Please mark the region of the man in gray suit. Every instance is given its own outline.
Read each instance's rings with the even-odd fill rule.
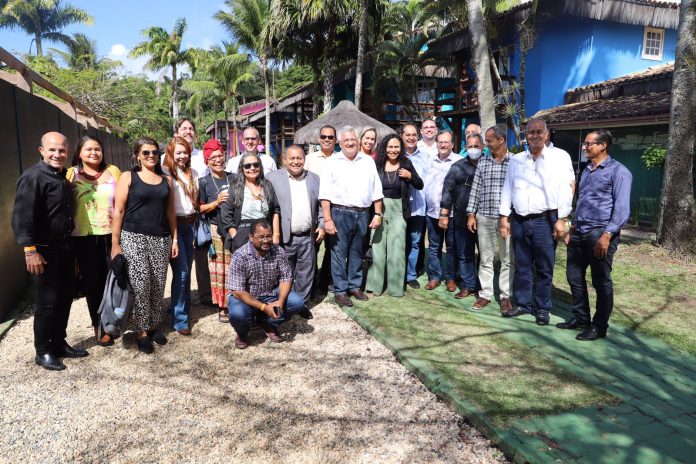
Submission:
[[[318,198],[320,180],[319,176],[304,169],[305,155],[302,147],[294,145],[286,150],[284,157],[284,168],[267,174],[267,179],[271,182],[280,205],[281,215],[281,243],[293,271],[294,279],[293,290],[304,298],[305,304],[309,303],[316,265],[315,242],[320,243],[324,238],[325,233],[324,229],[323,212]],[[307,310],[299,314],[304,317],[311,318],[311,313]]]

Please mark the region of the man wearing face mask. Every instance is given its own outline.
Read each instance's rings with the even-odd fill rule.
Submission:
[[[444,180],[438,225],[442,230],[447,230],[450,220],[450,212],[453,211],[454,240],[456,249],[457,267],[459,271],[461,290],[454,296],[459,299],[477,295],[478,283],[474,263],[476,235],[467,228],[467,207],[478,162],[482,155],[483,140],[480,134],[473,133],[466,138],[467,157],[457,161],[451,167]]]

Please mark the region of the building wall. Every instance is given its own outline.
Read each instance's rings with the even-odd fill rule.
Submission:
[[[566,91],[573,88],[592,84],[669,62],[674,61],[676,48],[677,30],[666,30],[662,61],[646,60],[642,57],[644,27],[592,20],[584,20],[574,17],[562,17],[542,24],[535,46],[527,55],[526,87],[526,107],[528,116],[538,111],[563,104],[563,98]],[[519,56],[515,56],[513,69],[519,69]]]

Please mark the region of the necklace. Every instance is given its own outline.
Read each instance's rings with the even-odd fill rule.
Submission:
[[[219,186],[216,180],[215,176],[213,176],[211,175],[214,185],[217,191],[217,193],[221,193],[220,192],[225,186],[226,183],[223,179],[223,183],[222,186]]]
[[[385,174],[387,178],[388,183],[393,184],[397,181],[399,165],[397,165],[395,170],[391,171],[387,171],[385,167]],[[392,177],[391,173],[392,174],[394,175]]]
[[[85,179],[89,181],[96,181],[100,178],[104,171],[99,171],[94,175],[90,175],[86,173],[84,169],[80,171],[80,175]]]

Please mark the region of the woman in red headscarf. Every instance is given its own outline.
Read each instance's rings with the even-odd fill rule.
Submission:
[[[208,258],[211,282],[212,300],[219,308],[219,322],[228,322],[227,315],[228,298],[225,286],[227,273],[231,259],[231,252],[224,247],[224,240],[220,217],[220,206],[228,197],[228,190],[235,178],[235,174],[229,174],[224,171],[225,159],[223,148],[220,142],[215,139],[210,139],[203,147],[203,158],[211,174],[199,180],[199,195],[201,220],[207,219],[210,224],[212,243]]]

